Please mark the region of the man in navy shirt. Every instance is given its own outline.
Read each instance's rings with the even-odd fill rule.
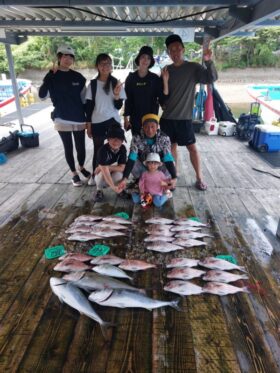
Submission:
[[[125,166],[127,158],[127,153],[126,148],[123,144],[123,141],[126,141],[123,129],[117,125],[111,127],[108,131],[107,135],[108,143],[105,144],[99,149],[97,157],[98,166],[96,167],[95,172],[96,192],[94,196],[94,202],[100,202],[104,199],[104,195],[102,189],[107,186],[108,186],[114,191],[119,194],[120,192],[120,197],[124,197],[125,193],[121,192],[121,190],[116,184],[122,179]]]

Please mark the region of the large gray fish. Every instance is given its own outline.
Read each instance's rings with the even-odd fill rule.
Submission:
[[[166,242],[170,242],[174,241],[174,237],[170,236],[157,235],[153,234],[154,235],[150,235],[145,238],[144,237],[144,242],[152,242],[161,241],[161,240]]]
[[[103,218],[102,216],[92,215],[81,215],[79,216],[74,220],[75,222],[88,221],[92,222],[102,220]]]
[[[171,243],[182,246],[183,247],[188,247],[203,246],[207,245],[207,243],[203,241],[194,239],[189,239],[177,238]]]
[[[92,270],[100,274],[114,277],[121,278],[127,278],[131,280],[133,280],[133,278],[128,275],[121,269],[112,265],[108,264],[101,264],[103,265],[98,265],[92,268]]]
[[[163,224],[168,225],[173,223],[175,221],[170,219],[159,217],[154,217],[152,218],[151,218],[145,221],[145,223],[150,224]]]
[[[63,279],[67,281],[72,282],[77,286],[87,291],[97,290],[110,289],[127,289],[144,292],[142,289],[138,289],[119,280],[108,276],[103,275],[93,272],[87,272],[83,271],[81,272],[72,272],[68,274],[63,276]]]
[[[167,278],[170,278],[188,280],[194,278],[200,277],[207,272],[200,270],[187,267],[183,267],[181,268],[174,268],[170,271],[167,274]]]
[[[93,229],[103,228],[117,230],[121,230],[126,229],[128,228],[126,224],[126,227],[125,225],[113,222],[105,221],[101,221],[101,222],[96,223]]]
[[[208,282],[207,284],[203,286],[203,289],[205,293],[209,293],[211,294],[223,296],[223,295],[234,294],[238,292],[242,292],[249,293],[248,289],[246,287],[242,287],[242,288],[227,284],[218,282]]]
[[[118,223],[119,224],[130,225],[133,223],[130,220],[123,218],[119,216],[112,215],[110,216],[103,217],[103,221]]]
[[[68,237],[67,239],[71,241],[77,241],[84,242],[99,239],[103,238],[102,237],[92,233],[89,233],[77,232]]]
[[[69,259],[65,259],[59,262],[53,269],[56,271],[66,272],[79,271],[84,271],[92,268],[81,261],[70,258]]]
[[[100,256],[93,258],[92,257],[91,264],[97,265],[106,264],[117,265],[123,262],[125,259],[118,257],[114,255],[102,255],[104,256]]]
[[[152,299],[145,295],[138,292],[127,290],[117,290],[105,289],[107,290],[96,291],[90,294],[89,299],[90,300],[100,305],[113,307],[124,308],[144,308],[148,310],[154,310],[152,309],[168,306],[172,307],[180,311],[179,305],[178,307],[179,300],[169,301],[164,301]]]
[[[165,253],[177,250],[183,250],[183,247],[175,244],[163,241],[155,241],[157,242],[152,242],[147,245],[147,250],[157,251],[158,252]]]
[[[136,260],[128,259],[124,261],[119,265],[119,268],[124,269],[122,270],[135,271],[144,270],[152,268],[156,268],[156,265],[140,260]]]
[[[198,264],[201,266],[211,269],[228,270],[235,270],[233,269],[239,270],[243,272],[246,272],[245,268],[243,266],[239,266],[228,261],[223,259],[212,257],[207,257],[202,260],[200,260]]]
[[[198,259],[184,258],[174,258],[170,260],[166,265],[167,268],[184,267],[193,267],[197,266],[199,261]]]
[[[209,225],[190,219],[180,218],[174,221],[174,224],[181,225],[183,225],[195,227],[209,227]]]
[[[182,295],[190,295],[201,294],[204,292],[203,288],[197,285],[196,285],[189,281],[178,280],[174,280],[169,282],[164,286],[164,290],[167,291]]]
[[[175,232],[193,232],[201,230],[201,227],[196,227],[181,225],[173,225],[170,230],[174,233]]]
[[[209,233],[197,232],[192,232],[183,231],[176,233],[175,236],[177,238],[193,239],[207,237],[212,237],[214,236],[207,234]]]
[[[102,332],[106,339],[106,332],[109,327],[113,325],[111,323],[103,321],[100,317],[95,311],[90,303],[83,293],[76,286],[71,283],[67,283],[62,279],[51,277],[50,280],[50,285],[52,290],[55,295],[57,295],[60,301],[65,303],[79,312],[89,317],[100,324]]]
[[[243,280],[248,279],[248,276],[244,274],[235,274],[228,272],[220,270],[210,270],[203,276],[203,280],[210,281],[226,283],[234,282],[242,279]]]
[[[59,260],[72,259],[77,260],[82,262],[86,262],[91,260],[92,258],[92,256],[86,254],[80,253],[69,252],[69,253],[64,254],[63,256],[59,257]]]

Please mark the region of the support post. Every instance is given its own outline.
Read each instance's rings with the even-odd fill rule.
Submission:
[[[13,59],[12,55],[11,48],[10,44],[5,44],[6,53],[8,61],[9,66],[10,76],[12,83],[13,90],[15,98],[15,101],[18,119],[20,124],[24,124],[21,108],[19,98],[19,94],[14,67]]]

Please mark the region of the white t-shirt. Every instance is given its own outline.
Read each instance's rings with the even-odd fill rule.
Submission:
[[[92,114],[91,123],[100,123],[108,120],[114,118],[117,122],[121,123],[121,118],[118,110],[114,106],[114,95],[111,85],[108,96],[104,90],[105,82],[97,80],[97,86],[95,100],[95,106]],[[91,84],[89,84],[87,88],[86,99],[92,100]],[[120,99],[126,99],[125,89],[122,87],[120,93]]]

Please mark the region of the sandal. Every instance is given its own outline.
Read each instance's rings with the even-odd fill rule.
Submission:
[[[199,180],[197,180],[195,184],[195,187],[199,190],[203,191],[207,190],[207,184],[206,184]]]

